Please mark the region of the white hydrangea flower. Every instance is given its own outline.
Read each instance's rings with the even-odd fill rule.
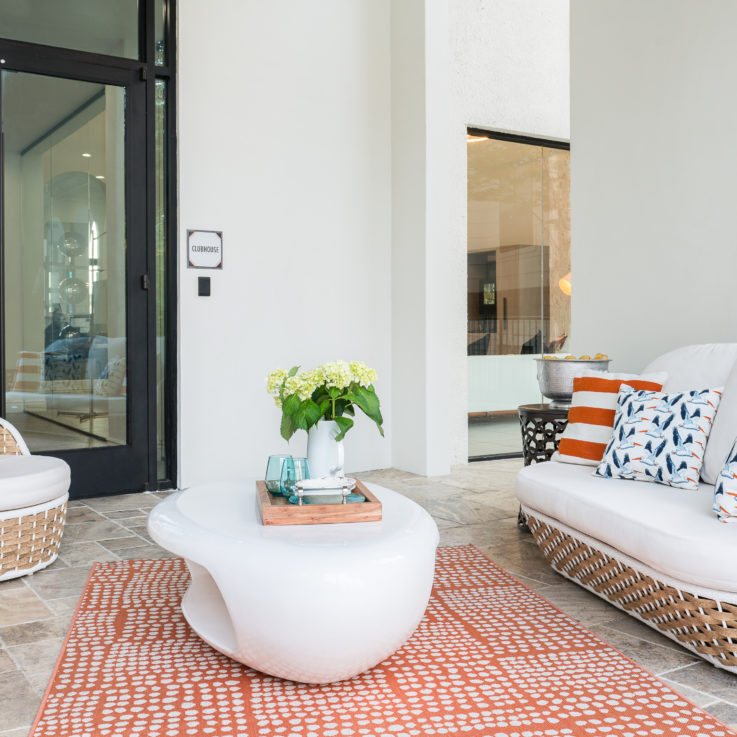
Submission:
[[[364,387],[368,387],[374,383],[378,378],[377,372],[374,369],[370,368],[364,363],[357,361],[353,361],[349,364],[352,375],[354,381]]]
[[[267,389],[268,393],[277,396],[282,385],[287,377],[288,373],[285,369],[276,369],[267,376]]]
[[[350,386],[353,378],[349,364],[344,361],[334,361],[325,364],[319,367],[321,371],[325,383],[328,388],[333,388],[344,389]]]

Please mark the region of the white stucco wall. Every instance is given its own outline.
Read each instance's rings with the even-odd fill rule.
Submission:
[[[614,369],[639,370],[660,352],[691,343],[736,340],[737,316],[734,306],[734,275],[737,271],[737,233],[734,226],[734,205],[737,200],[737,97],[729,92],[737,87],[737,48],[733,42],[737,22],[737,5],[731,0],[571,0],[572,181],[572,351],[595,345],[612,356]]]
[[[398,468],[426,475],[441,475],[450,471],[449,420],[451,395],[449,384],[451,357],[447,342],[454,338],[448,327],[452,294],[447,282],[451,261],[448,212],[451,152],[450,119],[450,64],[448,40],[448,0],[395,0],[392,5],[392,338],[394,415],[392,464]]]
[[[445,280],[451,295],[447,345],[453,357],[449,385],[451,394],[450,437],[452,463],[462,463],[467,459],[468,363],[466,352],[466,291],[467,215],[466,127],[475,127],[561,140],[570,139],[569,107],[569,0],[452,0],[449,19],[454,119],[452,123],[452,168],[450,178],[451,266]]]
[[[180,271],[179,276],[180,486],[215,479],[262,475],[268,454],[290,449],[296,455],[305,451],[305,434],[300,432],[288,447],[279,437],[280,412],[265,391],[265,376],[273,367],[308,366],[338,358],[363,360],[377,369],[388,438],[384,441],[367,418],[359,418],[345,445],[348,470],[387,467],[391,462],[391,270],[390,9],[389,0],[318,0],[308,3],[248,0],[180,0],[178,102]],[[186,229],[224,230],[224,269],[217,273],[185,268]],[[197,298],[197,276],[212,277],[212,297]]]

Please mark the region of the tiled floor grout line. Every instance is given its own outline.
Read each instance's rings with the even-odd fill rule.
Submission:
[[[681,665],[658,674],[660,676],[666,676],[670,673],[673,673],[684,670],[688,668],[702,664],[704,661],[700,659],[697,661]],[[686,653],[691,654],[690,651],[686,650]],[[682,685],[687,685],[686,683]]]

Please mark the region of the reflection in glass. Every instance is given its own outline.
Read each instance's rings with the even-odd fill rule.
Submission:
[[[167,62],[167,54],[165,33],[168,5],[167,0],[156,0],[155,5],[155,65],[165,65]]]
[[[138,26],[138,0],[76,0],[72,3],[55,0],[0,0],[0,34],[3,38],[102,54],[137,59],[139,55]]]
[[[156,405],[157,427],[157,477],[161,480],[167,477],[166,393],[166,340],[168,319],[166,306],[167,268],[167,232],[168,224],[167,201],[167,178],[166,174],[167,160],[166,137],[167,110],[166,105],[167,82],[157,79],[155,85],[155,185],[156,207],[156,238],[155,242],[156,262]]]
[[[559,286],[565,276],[570,281],[570,262],[569,151],[480,137],[468,137],[468,198],[467,345],[469,380],[469,457],[522,452],[517,406],[541,401],[533,356],[564,350],[570,330],[570,295]]]
[[[4,135],[4,213],[6,330],[4,336],[7,373],[5,382],[7,417],[19,428],[32,451],[98,447],[123,444],[127,442],[127,361],[125,273],[124,89],[71,80],[55,79],[24,73],[2,72],[2,123]]]

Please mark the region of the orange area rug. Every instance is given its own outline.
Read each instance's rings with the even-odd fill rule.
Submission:
[[[439,548],[433,595],[422,623],[406,645],[376,668],[351,680],[325,686],[301,685],[258,674],[213,650],[188,628],[178,606],[190,579],[184,563],[178,559],[97,564],[91,574],[31,734],[35,737],[412,737],[439,735],[477,737],[591,736],[630,737],[657,735],[727,736],[734,733],[607,644],[469,546]]]

